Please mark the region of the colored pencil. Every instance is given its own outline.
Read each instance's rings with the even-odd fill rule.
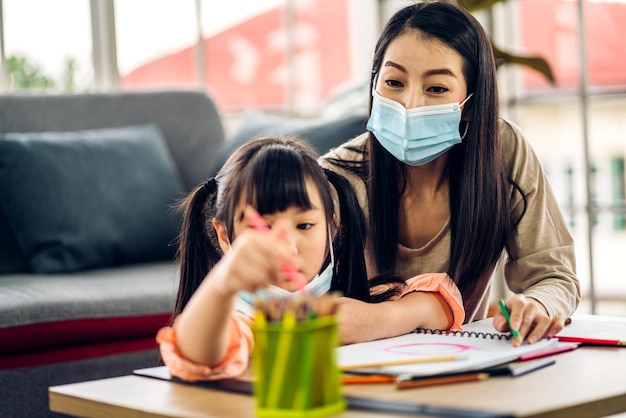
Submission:
[[[580,343],[569,343],[561,342],[556,347],[536,352],[523,355],[518,358],[518,361],[525,361],[532,360],[557,354],[565,352],[572,351],[578,347]]]
[[[490,376],[503,375],[507,375],[515,377],[527,374],[545,367],[555,364],[556,361],[554,357],[544,358],[546,357],[533,361],[514,363],[511,364],[484,370],[482,371],[490,374]]]
[[[505,302],[503,300],[499,300],[499,302],[498,303],[502,313],[507,321],[511,334],[516,338],[520,336],[519,332],[514,328],[511,325],[510,318],[510,314],[507,307],[506,306]]]
[[[396,383],[396,389],[405,389],[423,387],[446,384],[484,380],[491,376],[487,373],[472,373],[470,374],[461,374],[454,376],[432,377],[404,380],[399,379]]]
[[[377,368],[401,365],[439,362],[463,360],[469,357],[466,355],[449,355],[445,356],[423,357],[416,357],[404,359],[387,361],[375,362],[340,366],[340,370],[344,371],[368,368]]]
[[[587,345],[595,345],[618,346],[626,346],[626,341],[614,340],[615,339],[592,338],[582,337],[564,336],[560,336],[556,336],[561,342],[574,342]]]
[[[396,382],[396,378],[394,376],[386,375],[345,375],[341,377],[341,384],[370,384],[387,383],[391,383]]]

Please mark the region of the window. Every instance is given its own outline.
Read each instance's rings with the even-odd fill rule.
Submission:
[[[503,98],[504,103],[515,103],[508,109],[514,120],[521,126],[548,172],[548,177],[576,241],[577,269],[583,293],[583,309],[592,310],[599,314],[623,314],[625,310],[623,301],[626,297],[626,282],[620,279],[625,271],[620,259],[626,251],[626,232],[624,228],[624,176],[623,163],[626,152],[626,58],[622,40],[626,38],[626,0],[588,0],[583,2],[586,67],[581,68],[581,48],[580,44],[578,2],[571,0],[516,0],[509,4],[517,21],[519,45],[508,45],[524,55],[541,55],[550,63],[556,79],[556,85],[551,85],[538,73],[525,69],[519,70],[518,89],[509,97]],[[583,77],[586,77],[586,93],[582,88]],[[588,209],[588,193],[591,200],[591,209]]]
[[[4,17],[2,36],[4,40],[6,63],[3,73],[6,78],[3,84],[9,89],[23,90],[32,88],[53,91],[83,91],[90,88],[93,78],[93,68],[91,60],[92,41],[91,34],[89,0],[60,0],[52,2],[44,0],[4,0],[2,4]]]
[[[133,0],[133,1],[115,1],[115,23],[117,43],[117,58],[121,87],[127,90],[169,88],[197,88],[201,82],[196,70],[196,51],[194,47],[197,41],[196,9],[194,0]]]

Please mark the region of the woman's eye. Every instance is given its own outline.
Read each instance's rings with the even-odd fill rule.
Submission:
[[[444,87],[439,86],[429,87],[428,91],[438,94],[444,93],[448,91],[448,89]]]
[[[399,88],[403,87],[403,84],[400,82],[396,80],[385,80],[385,84],[389,87],[394,88]]]

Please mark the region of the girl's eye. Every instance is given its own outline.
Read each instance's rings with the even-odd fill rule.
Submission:
[[[297,228],[301,230],[307,230],[311,229],[314,225],[313,223],[299,223],[298,225],[297,223]]]
[[[399,88],[403,87],[403,84],[400,82],[396,80],[385,80],[385,84],[389,87],[394,88]]]

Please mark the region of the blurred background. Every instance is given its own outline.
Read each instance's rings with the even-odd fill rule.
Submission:
[[[383,21],[395,10],[411,1],[357,0],[102,0],[0,0],[0,92],[26,94],[30,92],[67,93],[177,89],[202,89],[217,101],[228,135],[235,135],[247,111],[304,121],[330,120],[366,110],[369,97],[368,87],[372,52]],[[521,126],[541,160],[577,243],[577,269],[584,295],[579,312],[626,316],[626,221],[625,186],[626,126],[626,0],[492,0],[464,2],[489,32],[498,58],[499,89],[502,115]]]

